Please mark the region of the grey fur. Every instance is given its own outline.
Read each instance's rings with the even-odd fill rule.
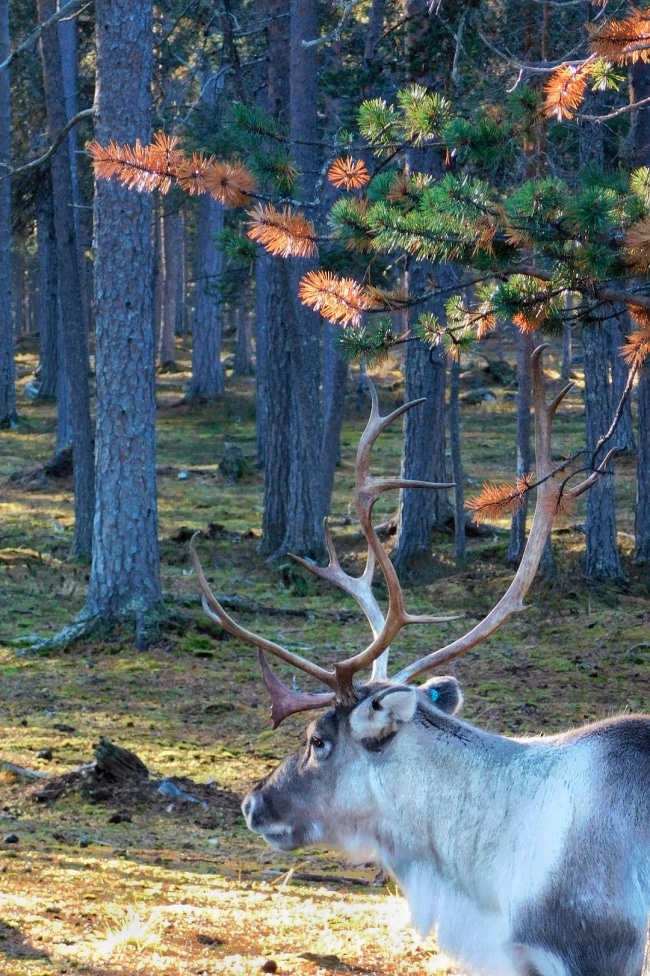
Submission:
[[[483,732],[451,714],[462,700],[455,679],[438,678],[419,689],[380,683],[359,688],[360,702],[352,708],[338,705],[309,726],[305,747],[285,760],[247,795],[242,806],[249,827],[283,850],[318,844],[339,848],[357,860],[376,860],[395,877],[408,901],[414,925],[424,935],[437,926],[440,946],[472,973],[490,976],[641,976],[650,908],[650,719],[642,716],[619,717],[553,737],[515,740]],[[431,686],[440,692],[432,703]]]

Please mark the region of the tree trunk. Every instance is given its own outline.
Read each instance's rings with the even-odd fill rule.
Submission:
[[[272,463],[266,466],[267,440],[280,446],[280,433],[268,426],[283,422],[271,414],[270,399],[276,399],[283,413],[288,401],[288,388],[283,395],[280,379],[275,377],[276,367],[282,370],[287,366],[284,360],[274,363],[270,337],[278,330],[273,324],[276,317],[283,314],[280,307],[273,303],[273,295],[284,301],[279,292],[278,261],[259,248],[255,263],[255,354],[257,445],[258,464],[264,468],[264,512],[268,506],[278,507],[279,503],[274,497],[279,489],[285,488],[284,473],[278,465],[287,462],[280,451],[275,464],[273,450],[270,455]],[[267,20],[266,86],[261,89],[262,107],[272,115],[282,127],[288,126],[289,98],[289,22],[286,16],[286,0],[262,0],[260,7]],[[262,533],[261,551],[270,553],[279,548],[284,535],[277,510],[269,519],[263,518],[266,528]],[[280,385],[280,391],[270,388]]]
[[[192,361],[192,375],[187,392],[187,399],[213,399],[224,393],[224,381],[221,359],[223,302],[221,292],[224,258],[223,252],[216,242],[216,238],[224,226],[224,207],[208,194],[203,194],[198,201],[198,212],[195,315],[193,322]]]
[[[322,454],[323,462],[323,502],[326,512],[329,512],[336,468],[340,461],[340,447],[341,431],[344,414],[348,375],[348,364],[340,355],[333,341],[338,327],[328,323],[323,323],[324,362],[323,377],[323,414],[324,418]]]
[[[446,480],[445,445],[445,411],[446,364],[444,354],[440,348],[429,350],[422,342],[408,342],[404,366],[405,378],[405,400],[409,401],[423,397],[427,398],[424,403],[406,413],[404,421],[404,445],[402,465],[402,478],[441,483]],[[392,554],[392,560],[399,573],[406,574],[414,563],[431,557],[431,539],[434,526],[442,527],[446,523],[449,507],[445,490],[407,489],[399,493],[397,542]]]
[[[640,372],[637,386],[638,406],[638,445],[637,468],[637,491],[635,521],[635,541],[634,560],[636,564],[650,567],[650,362],[646,361]]]
[[[453,478],[455,484],[454,495],[454,521],[456,560],[461,563],[466,557],[466,537],[464,499],[464,478],[462,464],[459,397],[460,391],[460,362],[456,359],[452,359],[450,366],[449,425]]]
[[[271,288],[271,257],[259,248],[255,260],[255,380],[257,461],[260,468],[265,466],[268,419],[268,383],[271,364],[268,346],[268,321],[269,295]]]
[[[290,378],[289,494],[285,535],[281,547],[282,551],[317,557],[324,549],[323,529],[324,505],[322,485],[322,418],[320,394],[321,370],[320,342],[321,318],[299,302],[298,295],[299,281],[306,272],[316,266],[313,260],[295,259],[290,262],[290,285],[293,304],[293,325],[288,335]],[[317,76],[317,46],[304,48],[302,42],[318,36],[317,0],[290,0],[291,29],[290,36],[290,137],[292,157],[301,175],[298,182],[298,192],[304,200],[311,201],[315,198],[319,167],[317,146],[319,138],[317,110],[318,97]]]
[[[446,482],[445,445],[445,407],[446,362],[441,348],[430,351],[418,341],[407,344],[405,360],[405,400],[426,396],[426,403],[405,415],[402,474],[404,478]],[[450,510],[445,492],[441,490],[411,489],[399,493],[397,541],[391,557],[398,572],[404,576],[415,562],[431,558],[431,536],[434,526],[444,526]],[[431,66],[429,58],[424,56],[426,45],[424,37],[430,22],[427,0],[405,0],[406,20],[405,53],[409,80],[424,85],[431,83]],[[434,271],[431,262],[421,262],[411,264],[407,273],[407,288],[412,294],[421,290]],[[436,157],[431,156],[425,161],[417,152],[409,155],[409,169],[424,170],[435,177],[440,176],[440,164]],[[434,269],[442,288],[456,277],[453,265]],[[418,311],[431,311],[444,321],[444,304],[439,301],[432,301]]]
[[[78,130],[75,125],[68,134],[74,207],[73,214],[77,246],[77,258],[81,295],[81,305],[85,332],[89,334],[91,321],[89,280],[90,270],[86,253],[90,244],[90,228],[88,223],[87,210],[82,205],[77,157],[79,152]],[[64,93],[67,119],[73,118],[78,110],[78,51],[77,36],[78,20],[73,14],[58,21],[56,28],[58,33],[61,56]]]
[[[15,384],[15,345],[10,283],[11,279],[11,251],[12,233],[11,184],[9,178],[0,179],[0,280],[4,283],[0,291],[0,428],[14,427],[17,423]],[[10,166],[11,126],[10,79],[9,69],[5,68],[0,74],[0,166]],[[8,0],[0,0],[0,61],[4,61],[9,54],[10,46]]]
[[[290,399],[291,377],[288,334],[294,324],[289,262],[277,257],[263,257],[266,267],[264,296],[266,300],[265,308],[261,309],[267,346],[265,365],[263,372],[264,384],[263,392],[265,409],[264,464],[264,497],[260,551],[271,556],[281,551],[288,520],[290,459],[288,442],[290,434]]]
[[[11,275],[10,286],[12,299],[14,326],[14,331],[17,338],[27,333],[25,309],[26,304],[25,295],[25,266],[24,257],[18,249],[12,254],[11,267]]]
[[[109,618],[126,613],[135,616],[138,644],[148,643],[151,622],[161,605],[156,488],[155,418],[155,360],[152,305],[151,199],[148,195],[135,193],[115,183],[97,180],[95,191],[95,271],[97,412],[97,502],[91,575],[85,614]],[[129,0],[96,0],[97,46],[96,138],[104,145],[113,139],[119,143],[149,142],[151,130],[151,86],[153,66],[152,2],[133,3]]]
[[[320,400],[320,319],[298,302],[298,280],[310,266],[310,262],[295,259],[284,263],[274,258],[264,265],[267,272],[264,282],[266,294],[258,296],[265,310],[265,351],[268,357],[259,378],[266,388],[265,436],[262,448],[265,474],[262,550],[273,556],[291,551],[303,555],[319,556],[323,548],[322,518],[324,513],[321,464],[322,430]],[[318,167],[316,148],[318,137],[316,106],[316,48],[303,49],[301,40],[317,36],[316,1],[290,0],[290,39],[285,36],[283,18],[273,19],[269,34],[269,108],[282,119],[288,112],[292,158],[301,175],[297,192],[308,202],[314,199]],[[284,5],[270,3],[270,14],[285,13]],[[280,68],[289,64],[289,72],[282,77]]]
[[[637,490],[635,524],[635,541],[634,560],[637,565],[650,566],[650,366],[646,361],[639,376],[637,389],[638,405],[637,448]],[[646,104],[634,112],[632,118],[632,132],[635,166],[647,165],[650,154],[650,106]],[[631,102],[639,101],[650,97],[650,66],[641,60],[630,67],[632,82]]]
[[[518,380],[516,434],[517,446],[517,478],[532,471],[531,427],[532,385],[531,357],[535,343],[532,333],[519,331],[517,335],[517,374]],[[521,560],[526,542],[526,520],[528,509],[528,499],[524,497],[523,504],[514,513],[511,520],[510,541],[507,556],[507,563],[518,565]]]
[[[628,331],[632,331],[629,322],[629,318],[626,314],[619,318],[614,319],[607,324],[607,329],[610,342],[610,351],[613,405],[614,411],[621,400],[628,380],[629,370],[620,353],[620,347],[625,343],[625,335],[622,326],[624,321],[628,323]],[[633,428],[631,404],[631,399],[628,395],[626,400],[612,440],[609,446],[621,451],[632,452],[636,450]]]
[[[593,581],[622,581],[625,577],[621,566],[617,545],[614,482],[611,472],[598,479],[587,494],[587,534],[585,568],[587,579]],[[609,338],[606,329],[599,323],[583,328],[583,337],[587,450],[593,453],[599,439],[609,428],[612,418],[612,398],[609,377]],[[596,467],[606,452],[602,450],[597,454],[591,456],[591,466]]]
[[[44,176],[37,201],[37,246],[38,268],[38,318],[39,340],[39,397],[47,399],[56,399],[59,367],[57,350],[59,330],[58,297],[56,270],[56,245],[52,194],[49,168]]]
[[[183,226],[181,210],[177,199],[171,199],[167,207],[163,206],[161,225],[162,291],[162,302],[159,337],[158,362],[163,369],[174,365],[176,359],[175,352],[175,336],[180,331],[179,324],[182,313],[182,296],[181,292],[183,276],[182,263],[182,248]]]
[[[235,310],[236,332],[236,339],[233,368],[234,375],[244,376],[253,374],[252,337],[252,324],[249,309],[238,306]]]
[[[75,524],[72,552],[75,556],[89,555],[91,549],[94,503],[94,474],[89,382],[89,359],[87,338],[83,323],[82,303],[77,258],[77,244],[74,221],[74,200],[69,143],[65,139],[51,159],[51,166],[57,258],[57,277],[65,350],[65,359],[70,385],[70,402],[73,432],[73,444],[75,500]],[[51,144],[65,127],[67,119],[61,57],[57,30],[46,30],[40,38],[48,131]],[[56,0],[38,0],[39,19],[42,23],[56,12]]]

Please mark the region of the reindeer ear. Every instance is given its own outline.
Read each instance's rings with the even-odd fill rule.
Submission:
[[[415,688],[404,686],[397,686],[393,688],[388,688],[371,695],[354,708],[350,716],[350,728],[354,739],[383,739],[396,732],[413,718],[417,703],[417,692]]]
[[[454,714],[461,706],[463,702],[463,696],[458,682],[453,676],[438,676],[431,679],[421,686],[421,690],[426,694],[430,702],[438,709],[448,714]]]

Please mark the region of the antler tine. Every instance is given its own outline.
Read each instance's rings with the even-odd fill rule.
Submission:
[[[408,479],[377,479],[370,475],[370,461],[372,449],[378,437],[387,426],[408,410],[421,403],[422,399],[406,402],[385,416],[380,416],[377,393],[371,381],[367,378],[372,404],[370,417],[361,438],[357,452],[355,486],[357,514],[369,547],[384,576],[388,592],[388,608],[380,633],[373,632],[373,640],[363,651],[335,665],[334,669],[339,682],[340,693],[343,700],[354,701],[353,677],[360,670],[378,660],[405,625],[417,623],[437,623],[456,618],[427,615],[412,615],[406,611],[402,590],[395,570],[372,524],[372,509],[380,494],[385,491],[403,488],[451,488],[453,484],[444,483],[440,484]]]
[[[328,567],[322,567],[302,557],[291,554],[292,558],[299,564],[318,577],[335,585],[354,598],[368,620],[374,639],[378,636],[385,622],[384,615],[372,590],[372,583],[376,561],[373,549],[368,548],[366,563],[363,573],[358,577],[352,576],[344,571],[340,564],[332,538],[327,518],[323,526],[326,545],[329,557]],[[374,661],[371,681],[387,679],[387,666],[389,647]]]
[[[547,405],[545,393],[545,380],[542,367],[542,358],[546,344],[535,348],[532,357],[533,387],[535,411],[535,432],[537,483],[537,499],[535,511],[525,550],[516,573],[506,593],[485,618],[467,633],[444,647],[423,657],[404,668],[392,679],[398,682],[408,682],[465,653],[488,637],[514,612],[524,609],[523,600],[535,576],[562,494],[572,497],[586,490],[599,473],[595,472],[583,484],[569,490],[555,478],[551,458],[551,436],[552,420],[559,405],[574,384],[569,384]]]
[[[338,682],[335,672],[326,670],[295,653],[241,626],[228,614],[212,592],[204,573],[196,549],[196,540],[202,533],[196,532],[190,540],[190,555],[202,593],[202,604],[207,615],[213,620],[218,623],[230,634],[262,651],[270,653],[322,682],[336,693],[338,689]]]

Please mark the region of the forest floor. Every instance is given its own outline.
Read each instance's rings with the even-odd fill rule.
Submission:
[[[240,598],[242,623],[326,664],[367,644],[369,636],[351,601],[287,563],[266,564],[258,552],[263,484],[255,463],[254,380],[231,377],[223,400],[198,407],[182,403],[188,354],[179,346],[179,370],[159,376],[159,450],[160,530],[164,592],[176,619],[148,652],[138,652],[117,628],[107,639],[48,654],[29,652],[27,636],[55,634],[83,607],[89,566],[67,560],[73,514],[70,479],[45,475],[41,467],[53,451],[54,407],[21,398],[19,430],[0,432],[0,968],[1,976],[157,976],[250,976],[264,971],[293,976],[360,974],[367,976],[436,976],[455,973],[431,939],[421,942],[410,928],[406,905],[392,885],[376,886],[373,868],[352,869],[330,852],[276,853],[246,829],[238,807],[244,792],[297,744],[306,720],[297,717],[273,732],[253,652],[224,635],[202,614],[187,554],[191,531],[209,530],[200,553],[215,592]],[[546,733],[619,712],[650,710],[650,584],[631,564],[635,457],[627,454],[616,461],[620,546],[630,582],[624,587],[588,588],[581,573],[583,511],[577,507],[554,531],[557,575],[534,584],[527,609],[453,668],[465,692],[464,717],[490,730],[511,734]],[[409,609],[462,616],[426,634],[412,627],[395,650],[398,664],[468,629],[502,595],[512,575],[504,560],[508,539],[506,520],[486,536],[471,539],[466,563],[455,565],[452,537],[442,534],[435,540],[435,556],[405,587]],[[484,372],[485,361],[478,358],[464,378],[464,391],[488,390],[463,407],[464,464],[470,490],[485,480],[511,479],[515,464],[513,391]],[[330,521],[345,566],[361,566],[361,541],[350,508],[354,453],[367,408],[357,411],[352,383]],[[149,769],[149,779],[116,788],[93,771],[94,748],[101,737],[136,753]],[[581,446],[584,412],[578,383],[555,420],[557,456]],[[399,472],[400,431],[390,429],[376,447],[377,473]],[[243,475],[233,482],[219,468],[226,444],[239,446],[245,462]],[[384,410],[400,396],[398,373],[388,365],[377,373]],[[35,350],[26,342],[18,358],[21,389],[35,368]],[[395,500],[385,498],[376,513],[379,521],[394,514]],[[552,355],[548,375],[557,379]]]

